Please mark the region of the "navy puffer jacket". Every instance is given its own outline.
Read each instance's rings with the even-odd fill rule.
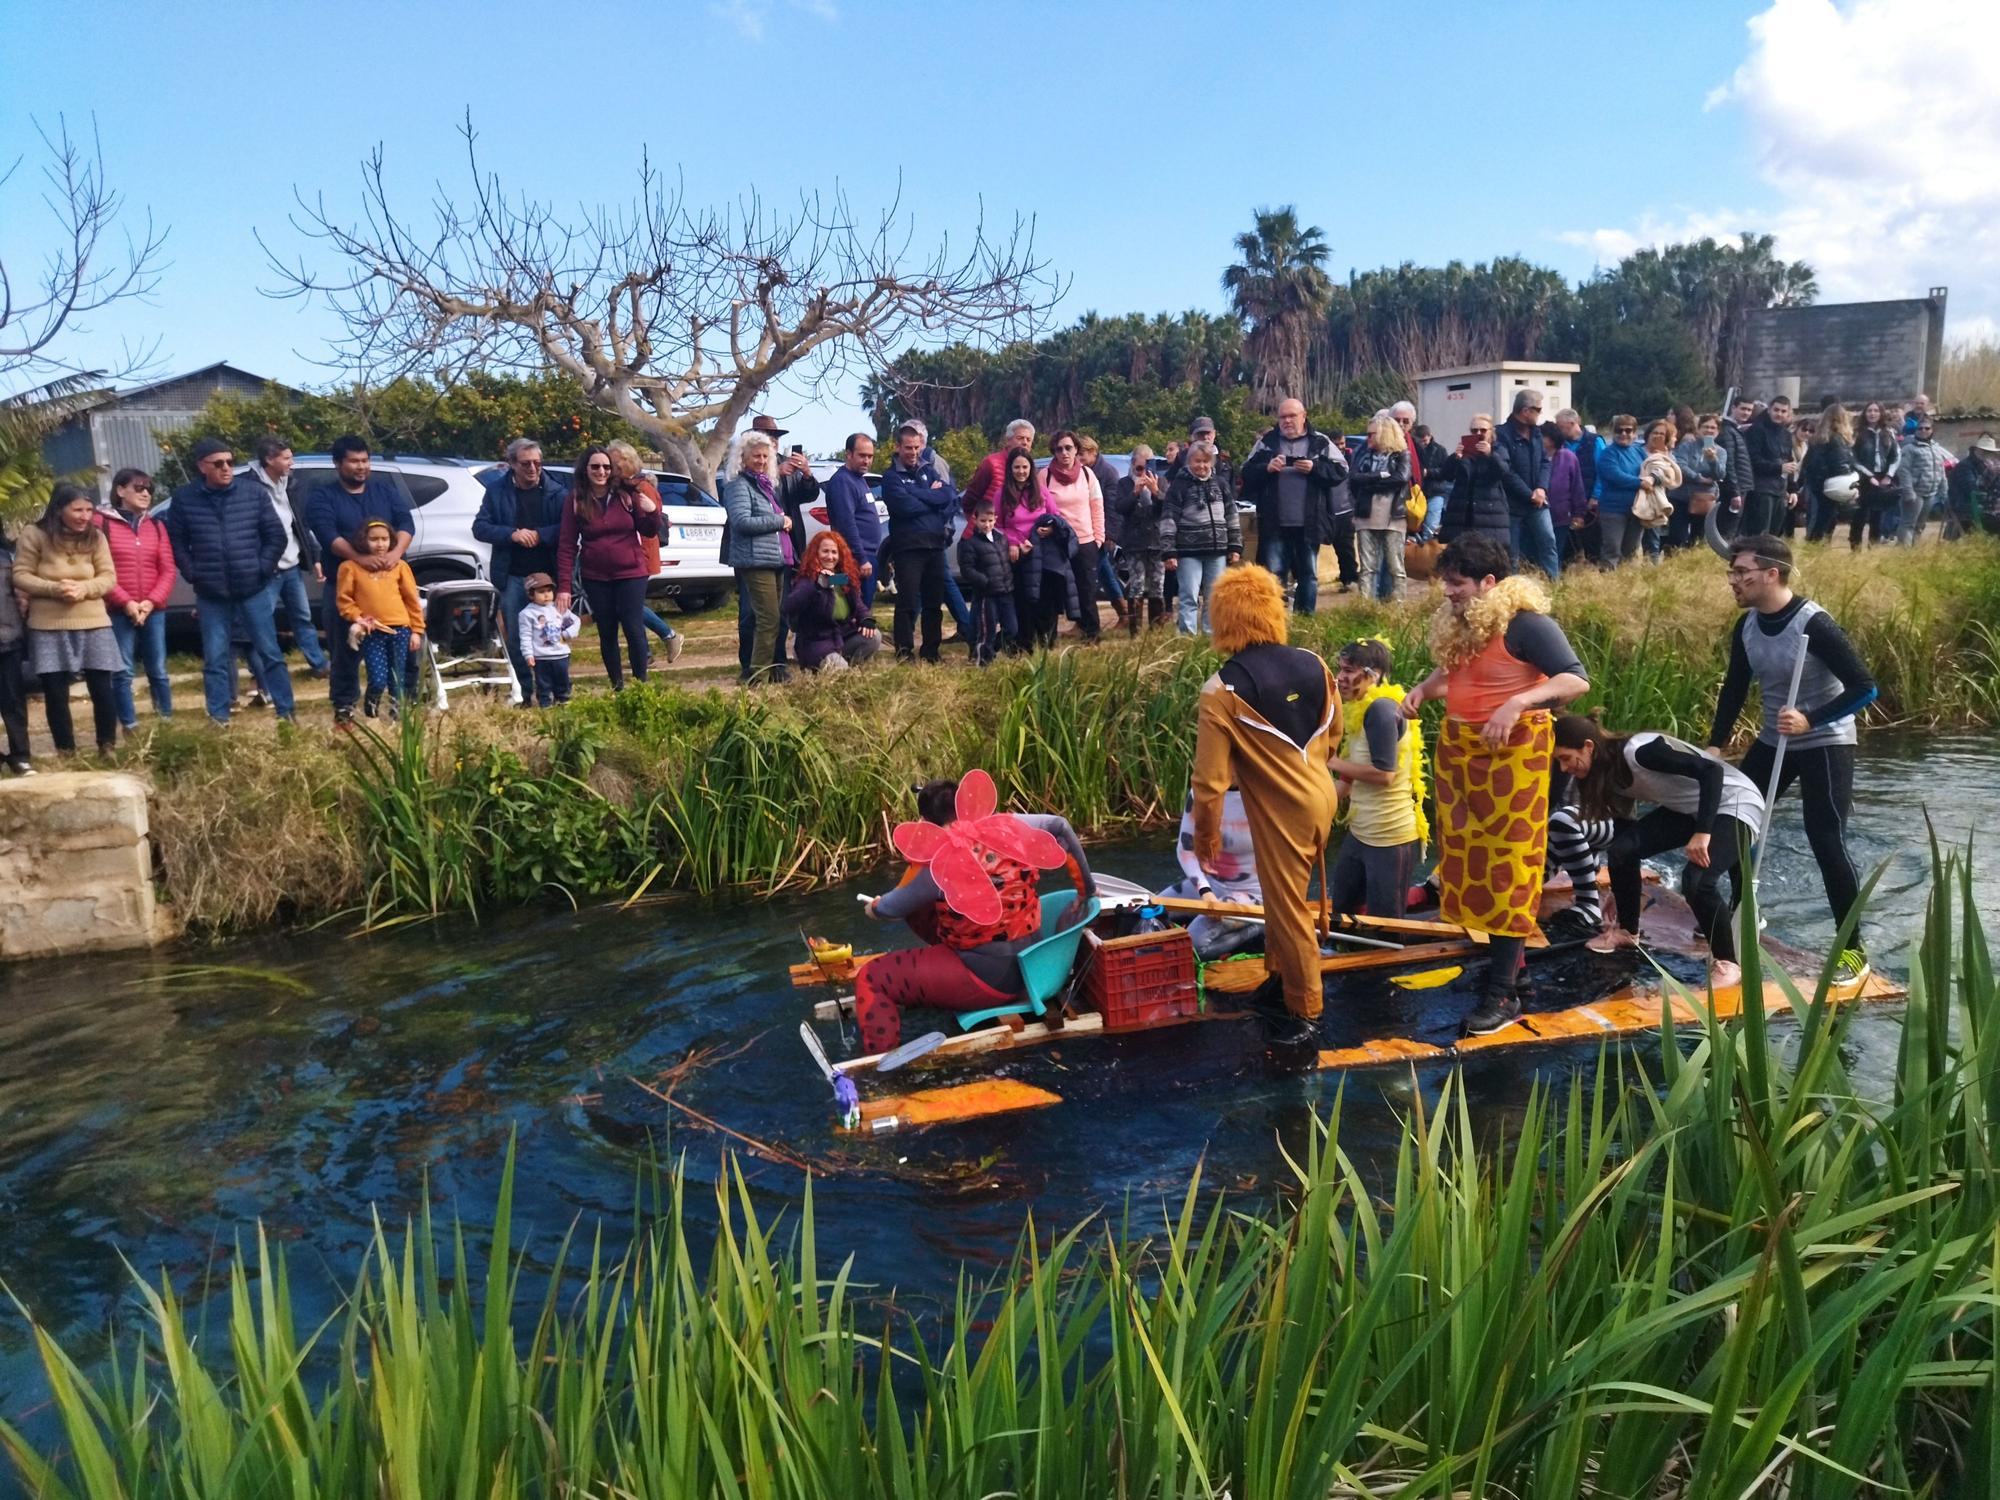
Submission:
[[[199,479],[176,490],[163,516],[177,568],[198,597],[241,602],[261,592],[273,577],[286,548],[287,535],[263,486],[252,476],[239,473],[225,489],[215,490]]]

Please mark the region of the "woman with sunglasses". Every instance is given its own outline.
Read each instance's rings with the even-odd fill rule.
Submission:
[[[1624,414],[1614,416],[1611,425],[1612,440],[1598,453],[1597,470],[1600,535],[1599,566],[1606,570],[1615,569],[1636,553],[1646,526],[1633,518],[1632,511],[1639,492],[1647,454],[1637,441],[1638,423],[1635,416]]]
[[[597,624],[602,658],[614,692],[623,687],[618,638],[623,632],[634,679],[645,682],[649,657],[644,623],[645,591],[650,572],[642,538],[658,535],[660,504],[633,484],[619,482],[609,450],[601,446],[589,448],[576,463],[574,485],[564,500],[557,552],[557,610],[566,611],[571,606],[573,579],[580,576]]]
[[[1051,442],[1052,458],[1044,476],[1045,488],[1054,506],[1075,534],[1077,546],[1070,565],[1076,587],[1079,629],[1084,640],[1094,643],[1098,640],[1100,627],[1097,590],[1099,549],[1106,536],[1104,496],[1098,478],[1082,459],[1081,442],[1076,433],[1067,430],[1056,433]]]
[[[127,733],[137,728],[134,682],[135,664],[146,674],[154,713],[163,718],[173,716],[166,662],[165,607],[178,579],[171,543],[162,520],[149,512],[155,495],[152,478],[140,469],[127,468],[117,471],[112,484],[113,509],[97,514],[97,522],[108,538],[117,583],[106,596],[112,630],[124,663],[113,683],[119,721]]]

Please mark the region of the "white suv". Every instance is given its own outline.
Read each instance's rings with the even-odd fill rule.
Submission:
[[[419,584],[486,577],[489,548],[472,537],[472,522],[484,497],[479,465],[467,460],[371,457],[370,475],[386,478],[401,491],[413,518],[413,540],[405,556]],[[331,458],[321,453],[296,456],[288,481],[288,496],[295,515],[303,521],[306,502],[313,490],[338,478]],[[192,620],[194,600],[191,588],[181,579],[168,603],[169,623],[185,625]],[[306,582],[308,596],[317,604],[322,586],[308,575]]]

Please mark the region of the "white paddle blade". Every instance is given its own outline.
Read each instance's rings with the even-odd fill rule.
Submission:
[[[799,1026],[800,1035],[815,1063],[829,1082],[837,1082],[838,1076],[831,1064],[819,1039],[808,1022],[802,1021]]]
[[[876,1071],[880,1073],[891,1072],[935,1050],[948,1040],[948,1033],[941,1031],[934,1031],[905,1043],[883,1056],[876,1065]]]

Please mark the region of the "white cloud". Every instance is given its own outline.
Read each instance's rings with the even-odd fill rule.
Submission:
[[[1696,214],[1660,204],[1632,226],[1568,232],[1560,239],[1592,248],[1608,263],[1640,246],[1745,229],[1774,233],[1781,254],[1813,265],[1825,302],[1920,295],[1936,284],[1953,288],[1949,335],[2000,316],[2000,75],[1988,71],[2000,48],[2000,4],[1987,0],[1777,0],[1748,22],[1749,52],[1733,76],[1710,94],[1707,107],[1740,111],[1753,158],[1774,196],[1765,206]]]
[[[755,43],[764,40],[773,7],[770,0],[712,0],[708,10],[713,16],[734,28],[743,39]],[[786,0],[787,7],[791,12],[811,17],[823,23],[831,24],[839,20],[839,10],[835,0]]]

